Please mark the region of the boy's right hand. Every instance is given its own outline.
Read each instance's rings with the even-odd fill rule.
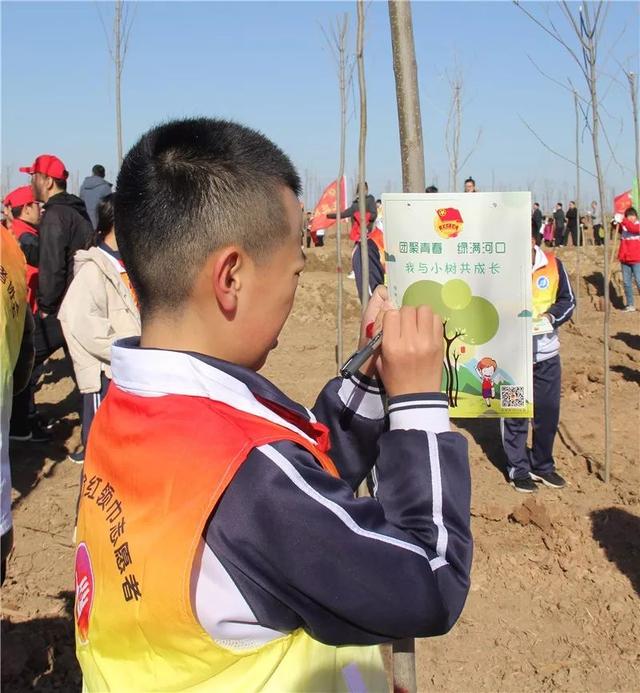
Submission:
[[[381,352],[377,365],[379,374],[390,397],[423,392],[439,392],[441,387],[443,364],[443,332],[442,319],[427,306],[412,307],[404,306],[398,310],[387,310],[383,316],[383,332]]]

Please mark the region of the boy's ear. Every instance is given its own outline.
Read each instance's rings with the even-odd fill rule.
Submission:
[[[232,246],[223,249],[214,255],[212,259],[212,272],[211,277],[212,287],[218,303],[223,313],[230,315],[234,313],[237,307],[238,293],[241,287],[241,270],[244,258],[242,252],[237,248]]]

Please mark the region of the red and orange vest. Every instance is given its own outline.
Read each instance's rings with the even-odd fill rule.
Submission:
[[[113,386],[94,419],[85,461],[77,530],[76,579],[76,647],[86,691],[303,691],[311,680],[318,690],[346,690],[342,670],[356,662],[369,690],[385,690],[386,684],[378,647],[332,647],[320,643],[300,629],[254,649],[235,651],[216,643],[197,621],[193,611],[191,590],[194,561],[206,524],[222,494],[252,449],[279,440],[292,440],[308,450],[328,473],[338,476],[330,457],[308,439],[284,427],[205,398],[176,395],[140,398]]]

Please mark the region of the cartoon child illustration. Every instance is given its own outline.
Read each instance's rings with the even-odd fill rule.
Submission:
[[[497,362],[493,359],[489,357],[484,357],[476,364],[476,369],[482,382],[482,396],[487,406],[490,408],[491,400],[495,395],[495,389],[493,383],[493,378],[497,369]]]

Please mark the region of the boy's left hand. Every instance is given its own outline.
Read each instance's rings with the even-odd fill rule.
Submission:
[[[358,349],[363,348],[370,340],[374,336],[382,329],[382,318],[385,312],[390,309],[394,309],[394,306],[389,297],[387,288],[380,284],[375,290],[370,298],[362,318]],[[368,377],[373,377],[376,373],[376,364],[378,356],[378,351],[361,367],[361,372]]]

